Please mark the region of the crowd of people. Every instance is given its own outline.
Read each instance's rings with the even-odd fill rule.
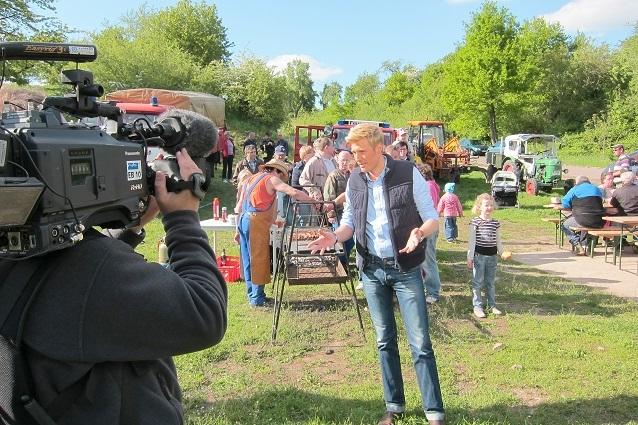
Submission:
[[[604,221],[603,216],[621,215],[638,215],[638,183],[635,170],[636,166],[632,160],[625,152],[624,144],[617,144],[612,147],[613,153],[617,159],[613,166],[607,172],[602,174],[600,186],[594,185],[587,176],[578,176],[575,180],[575,185],[565,195],[561,201],[561,208],[571,211],[571,215],[562,222],[561,229],[569,241],[576,255],[587,255],[588,245],[588,233],[586,229],[598,229],[617,226],[619,225]],[[580,228],[584,230],[573,230]]]

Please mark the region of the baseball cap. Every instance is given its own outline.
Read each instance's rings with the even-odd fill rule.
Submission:
[[[282,146],[277,146],[274,151],[276,153],[283,153],[285,154],[286,152],[284,147]]]
[[[407,133],[405,129],[401,128],[398,128],[397,131],[397,136],[402,136],[402,135]]]
[[[624,145],[622,144],[615,144],[612,146],[612,150],[613,149],[619,148],[624,149]]]

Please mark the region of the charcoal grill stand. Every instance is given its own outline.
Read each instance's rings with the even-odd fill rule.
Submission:
[[[298,227],[299,206],[325,204],[325,201],[293,201],[288,205],[283,233],[281,239],[281,246],[276,261],[274,277],[274,295],[273,318],[271,338],[274,343],[276,339],[285,285],[334,284],[345,284],[354,305],[363,338],[366,339],[361,315],[355,290],[353,273],[350,272],[349,267],[344,268],[338,255],[345,255],[342,243],[336,243],[334,251],[322,255],[311,254],[307,247],[311,240],[293,240],[297,230],[318,230],[329,224],[325,213],[321,214],[318,219],[319,227]]]

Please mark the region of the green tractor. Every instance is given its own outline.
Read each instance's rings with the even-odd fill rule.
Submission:
[[[561,187],[567,192],[575,183],[572,179],[564,180],[562,175],[568,171],[562,168],[562,164],[557,155],[559,143],[558,138],[552,135],[532,134],[514,134],[506,137],[499,151],[488,151],[486,155],[486,161],[488,165],[487,175],[493,175],[497,170],[512,171],[517,175],[526,192],[530,195],[537,195],[540,190],[550,191],[554,188]]]

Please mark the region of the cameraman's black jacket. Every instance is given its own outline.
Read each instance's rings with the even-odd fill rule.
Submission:
[[[75,393],[68,406],[52,415],[58,425],[179,424],[183,423],[180,390],[171,356],[198,350],[214,345],[222,339],[226,329],[227,292],[225,283],[215,265],[213,253],[195,212],[182,211],[169,214],[163,218],[172,272],[155,263],[148,263],[127,244],[92,231],[87,233],[84,241],[58,255],[58,267],[44,284],[28,312],[23,339],[35,389],[35,398],[48,410],[56,398],[68,391]]]

